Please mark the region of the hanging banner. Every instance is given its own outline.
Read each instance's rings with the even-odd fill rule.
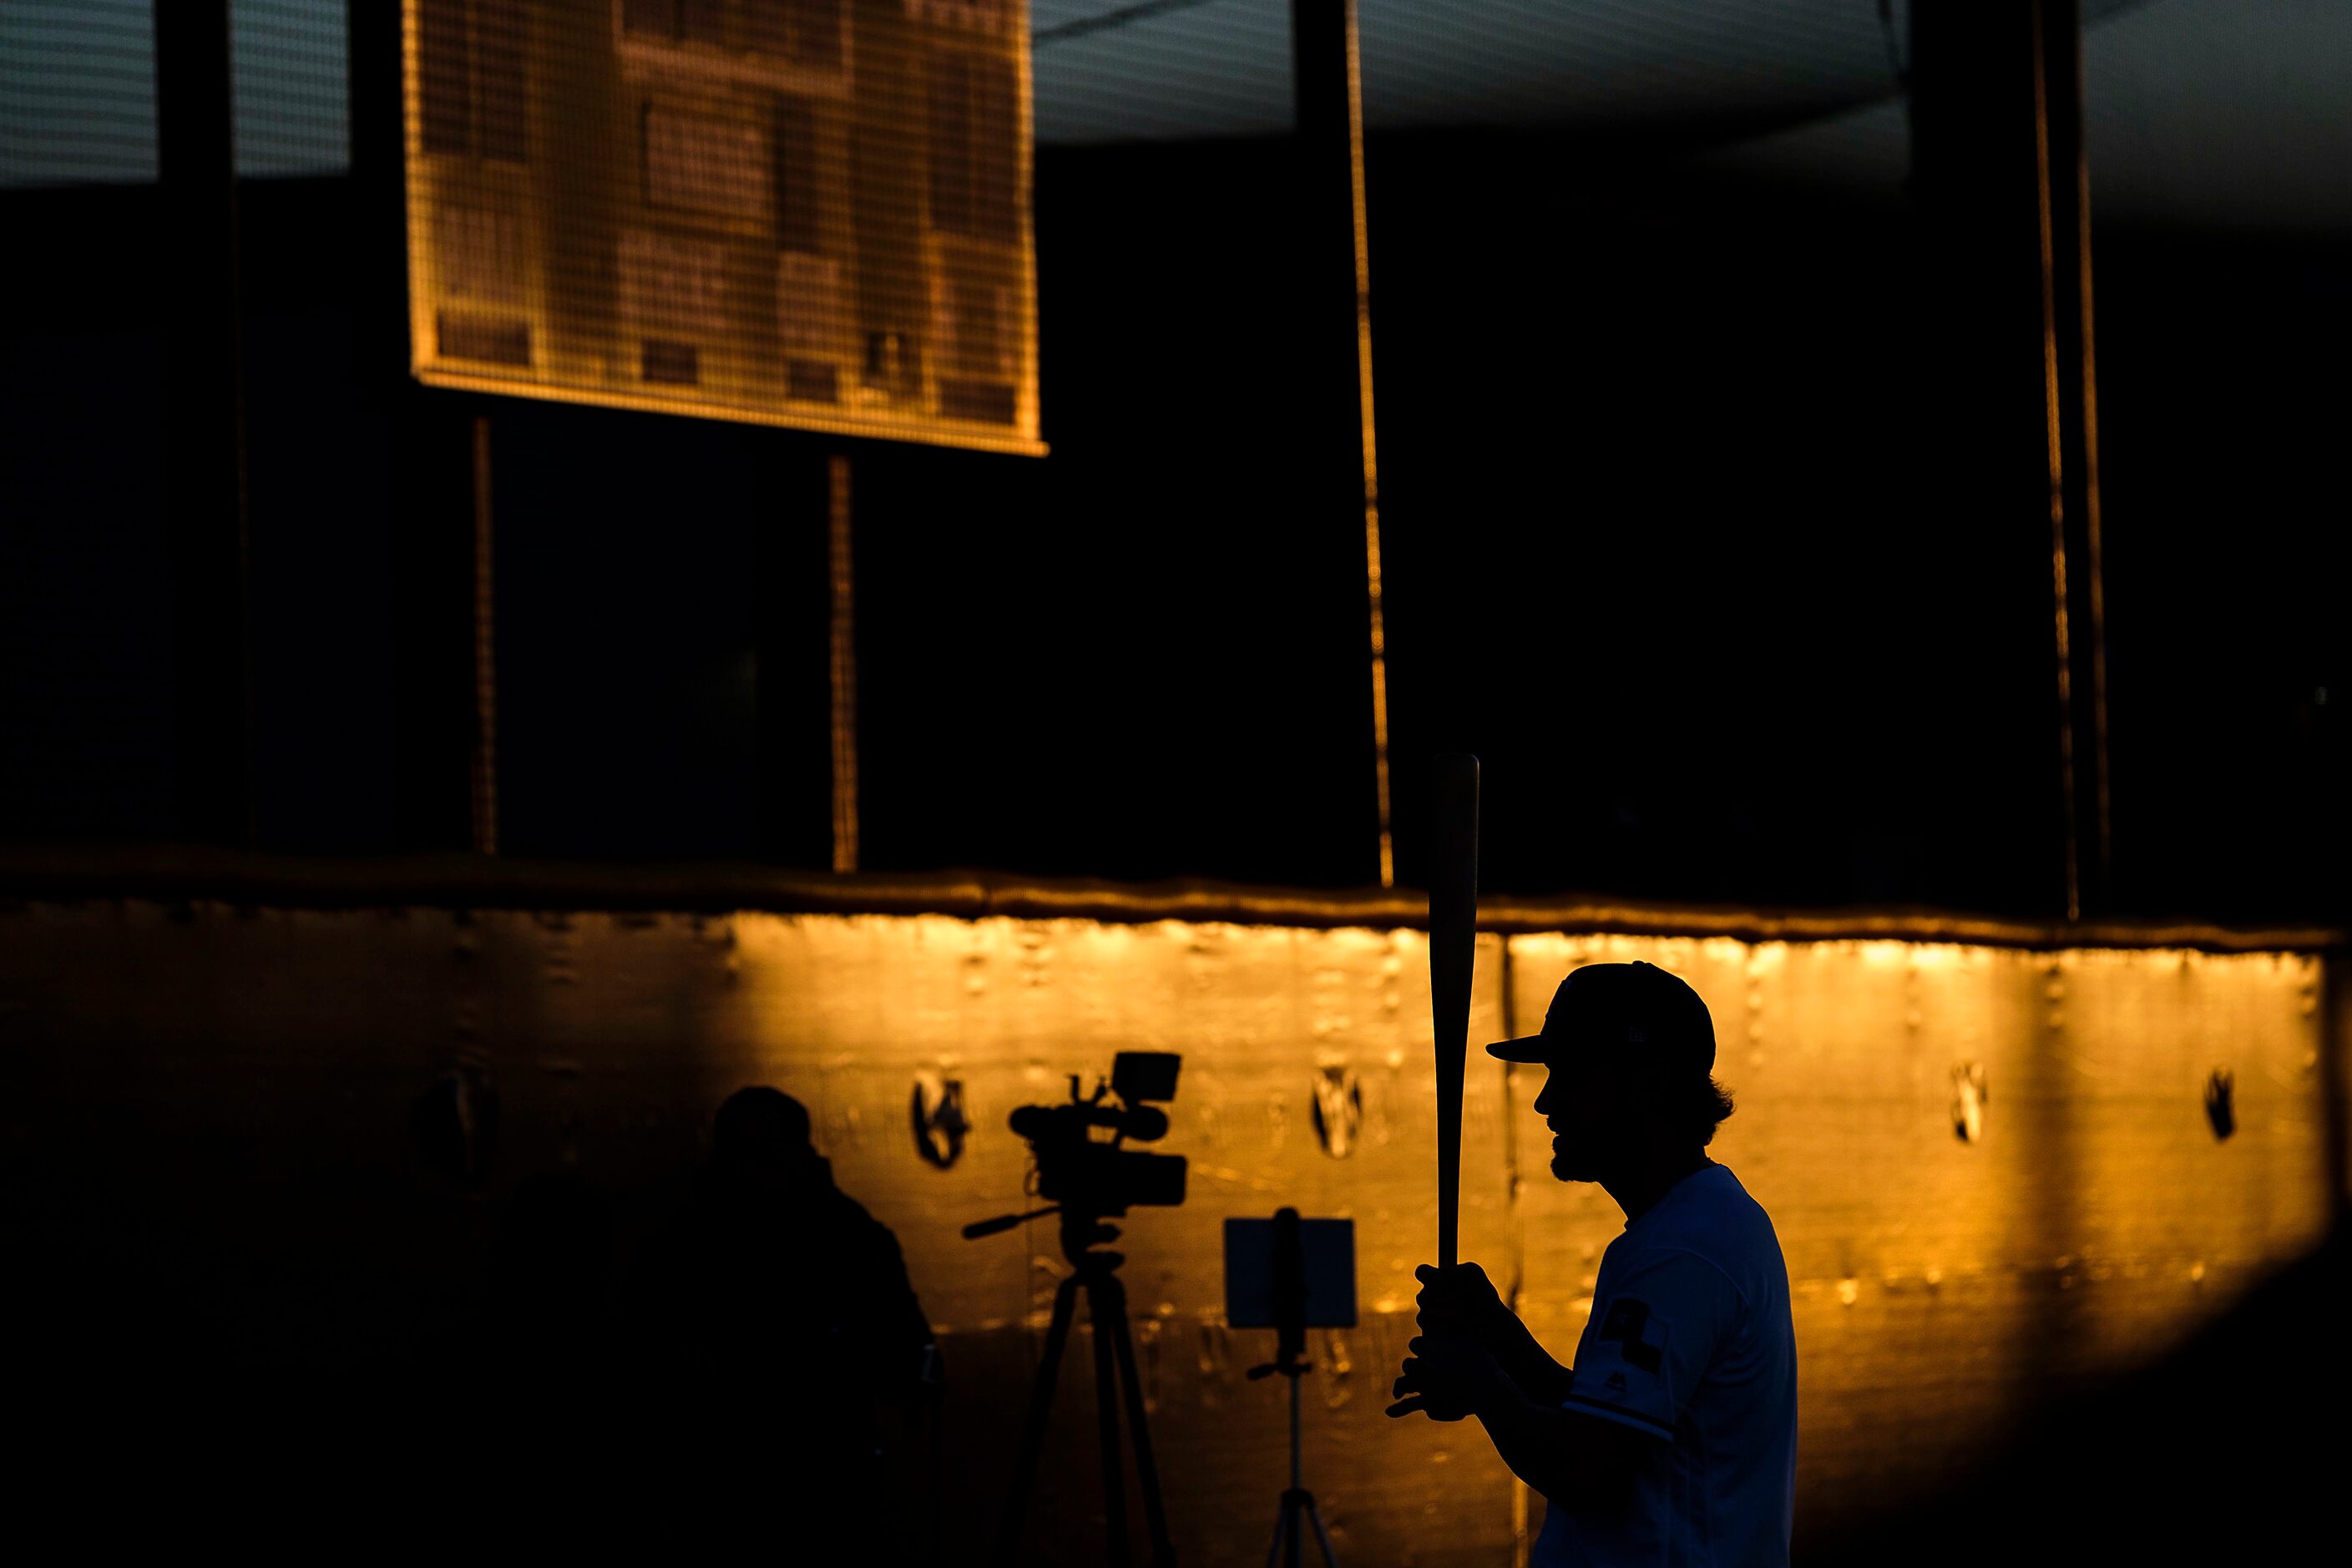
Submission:
[[[967,447],[1039,454],[1026,0],[404,0],[404,90],[413,372],[436,385]]]

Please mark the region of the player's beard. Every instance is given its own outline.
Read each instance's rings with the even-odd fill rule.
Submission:
[[[1553,1152],[1549,1162],[1549,1170],[1556,1179],[1564,1183],[1597,1180],[1591,1167],[1590,1152],[1577,1144],[1555,1140]]]

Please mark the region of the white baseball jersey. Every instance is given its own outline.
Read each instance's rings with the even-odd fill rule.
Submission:
[[[1576,1353],[1568,1407],[1657,1437],[1637,1471],[1632,1505],[1617,1519],[1592,1522],[1551,1506],[1530,1558],[1532,1568],[1782,1568],[1789,1561],[1797,1429],[1796,1361],[1785,1263],[1769,1217],[1726,1167],[1710,1163],[1683,1179],[1609,1246],[1599,1269],[1592,1311]]]

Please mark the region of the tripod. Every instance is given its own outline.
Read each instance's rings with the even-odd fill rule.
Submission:
[[[1275,1216],[1275,1293],[1277,1335],[1277,1360],[1248,1370],[1252,1382],[1277,1373],[1289,1384],[1289,1484],[1281,1495],[1277,1522],[1266,1561],[1268,1568],[1301,1568],[1303,1559],[1302,1516],[1314,1529],[1326,1568],[1337,1568],[1336,1558],[1314,1495],[1301,1485],[1300,1378],[1311,1369],[1304,1355],[1306,1283],[1297,1211],[1285,1207]]]
[[[1173,1568],[1175,1563],[1129,1325],[1124,1288],[1115,1274],[1123,1255],[1094,1250],[1095,1245],[1117,1238],[1117,1229],[1094,1216],[1062,1211],[1062,1247],[1075,1271],[1057,1286],[1044,1355],[1035,1373],[998,1557],[1005,1568],[1016,1568],[1024,1513],[1035,1479],[1061,1360],[1068,1339],[1079,1290],[1087,1292],[1093,1336],[1099,1449],[1108,1531],[1108,1563],[1121,1568],[1130,1561],[1125,1478],[1119,1451],[1118,1403],[1123,1394],[1130,1423],[1154,1568]]]

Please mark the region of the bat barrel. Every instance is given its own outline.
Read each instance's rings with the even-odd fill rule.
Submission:
[[[1479,762],[1475,755],[1457,753],[1437,757],[1433,796],[1435,811],[1430,899],[1430,954],[1433,1041],[1436,1068],[1438,1134],[1438,1261],[1443,1268],[1457,1263],[1461,1128],[1470,1000],[1475,963],[1478,843]]]

